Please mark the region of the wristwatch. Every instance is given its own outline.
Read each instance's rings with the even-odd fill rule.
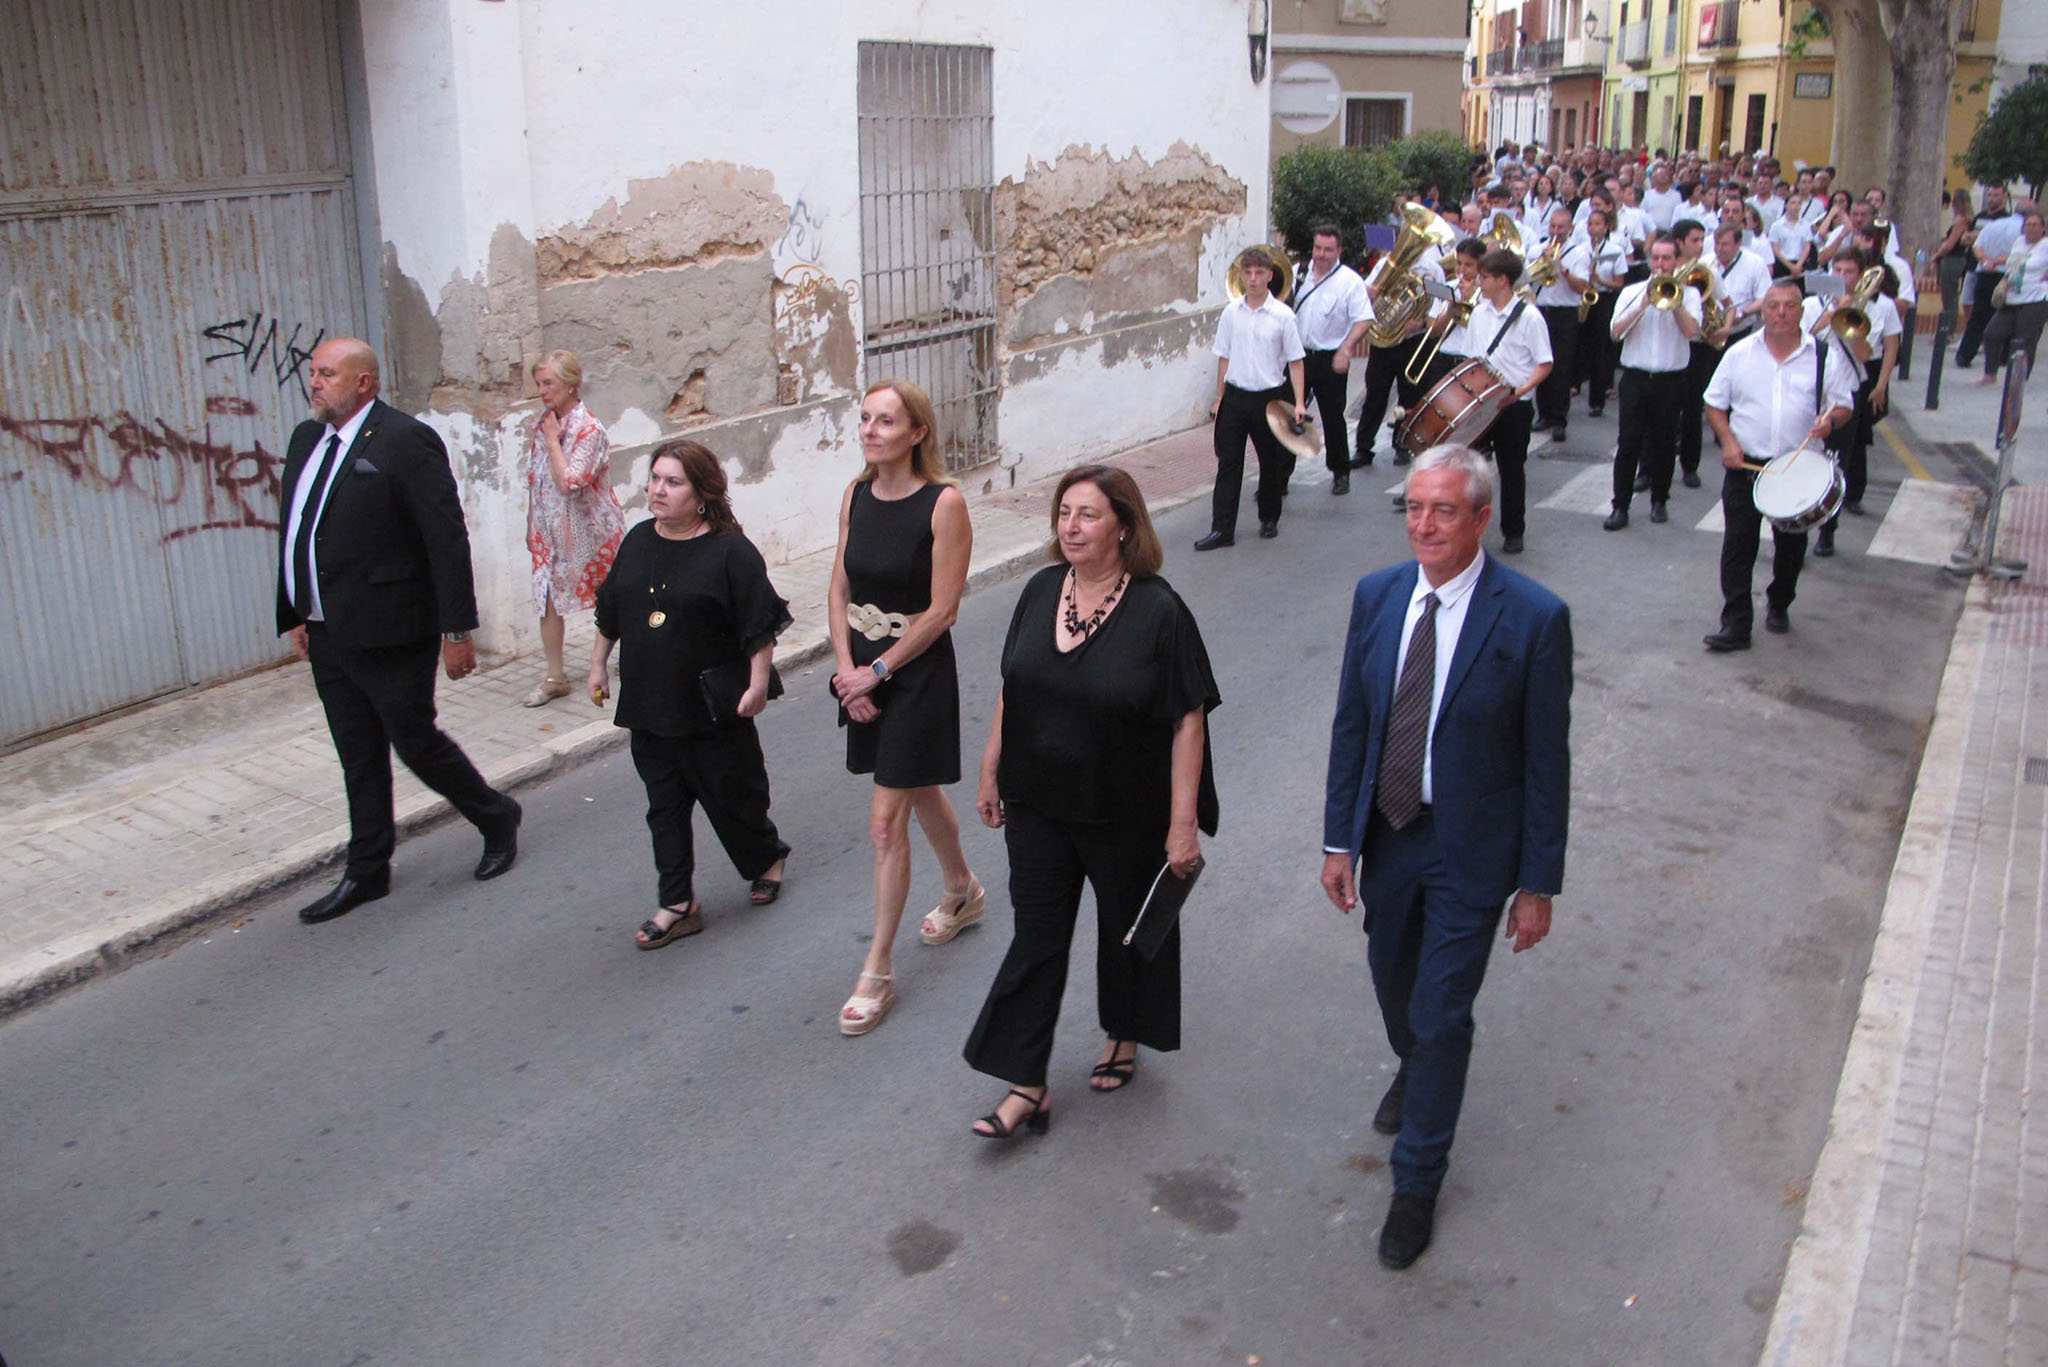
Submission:
[[[870,666],[878,681],[886,682],[890,676],[891,671],[885,660],[878,657]]]
[[[443,633],[444,642],[452,644],[466,643],[470,640],[471,632],[466,630]]]

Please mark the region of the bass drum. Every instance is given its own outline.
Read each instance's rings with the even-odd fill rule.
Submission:
[[[1397,447],[1412,457],[1438,444],[1472,445],[1479,441],[1513,400],[1513,390],[1478,358],[1470,358],[1449,372],[1397,426],[1394,439]]]
[[[1753,482],[1753,499],[1758,511],[1778,529],[1791,534],[1802,533],[1829,520],[1839,511],[1846,494],[1846,479],[1834,459],[1823,451],[1803,448],[1770,460]]]

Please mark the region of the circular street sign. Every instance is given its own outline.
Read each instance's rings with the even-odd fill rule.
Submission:
[[[1342,104],[1342,88],[1334,72],[1322,63],[1304,60],[1293,63],[1277,72],[1272,83],[1272,108],[1274,117],[1286,129],[1297,134],[1310,134],[1322,131],[1336,120]]]

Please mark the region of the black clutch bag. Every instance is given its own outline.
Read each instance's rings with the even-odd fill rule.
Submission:
[[[1194,865],[1184,877],[1174,873],[1170,864],[1163,864],[1139,912],[1123,940],[1124,947],[1135,946],[1142,957],[1148,962],[1155,958],[1168,935],[1177,924],[1184,904],[1206,866],[1206,859],[1199,855]]]
[[[704,702],[713,720],[722,724],[738,718],[737,706],[751,682],[751,662],[745,658],[729,663],[711,667],[699,672],[698,683]],[[766,697],[772,700],[783,696],[784,688],[778,671],[771,665]]]

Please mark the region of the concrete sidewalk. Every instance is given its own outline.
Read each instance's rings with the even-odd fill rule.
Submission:
[[[0,758],[0,1015],[107,970],[162,938],[225,913],[253,896],[338,862],[347,842],[347,812],[340,769],[305,665],[293,664],[157,703]],[[541,673],[537,659],[523,658],[438,687],[440,722],[496,786],[516,790],[622,745],[627,734],[578,694],[532,710],[519,703]],[[1049,480],[969,500],[976,541],[968,591],[994,584],[1040,562],[1048,537]],[[1137,478],[1155,514],[1203,495],[1214,481],[1210,431],[1205,425],[1129,450],[1114,460]],[[827,654],[826,604],[833,554],[829,549],[770,570],[796,621],[781,639],[776,662],[787,671]],[[394,764],[399,828],[411,831],[452,815],[446,803]],[[587,613],[572,624],[568,652],[572,678],[580,679],[592,632]]]
[[[2031,1106],[2048,1091],[2048,767],[2048,533],[2048,487],[2022,487],[2007,496],[1999,553],[2031,562],[2019,583],[1974,582],[1957,626],[1829,1126],[1761,1361],[1772,1366],[2041,1364],[2048,1361],[2048,1118]],[[1950,371],[1937,415],[1922,411],[1923,383],[1894,408],[1923,448],[1959,461],[1992,455],[1999,391]],[[2048,475],[2047,444],[2023,428],[2014,472],[2025,482]],[[2048,404],[2048,385],[2034,383],[2028,400]]]

